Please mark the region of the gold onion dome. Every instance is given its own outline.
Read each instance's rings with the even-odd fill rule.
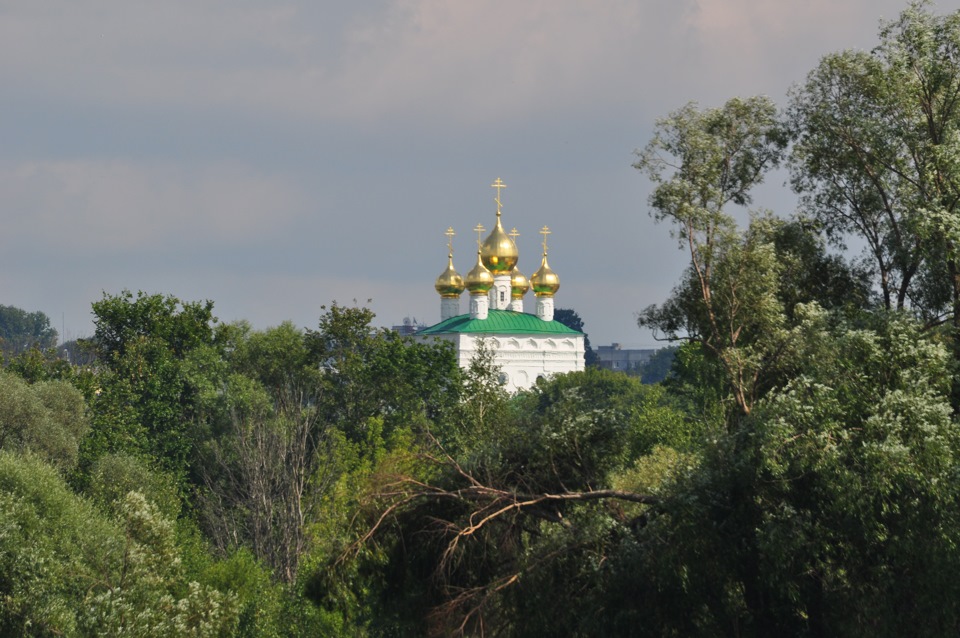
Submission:
[[[541,267],[530,277],[530,283],[536,296],[539,297],[552,297],[558,290],[560,286],[560,281],[558,276],[549,266],[546,253],[544,253]]]
[[[511,272],[511,294],[513,299],[521,299],[530,288],[530,284],[526,277],[525,277],[515,266]]]
[[[503,229],[498,211],[496,226],[483,243],[481,249],[481,256],[483,264],[489,271],[495,274],[508,274],[516,266],[518,259],[518,252],[515,242]]]
[[[466,277],[465,282],[466,289],[472,294],[485,294],[494,286],[494,279],[491,273],[483,264],[480,251],[478,251],[477,262],[473,269],[469,271]]]
[[[481,257],[484,265],[488,270],[496,275],[509,274],[516,265],[518,260],[518,252],[514,239],[504,231],[501,222],[502,204],[500,198],[500,191],[507,186],[498,177],[491,186],[497,190],[497,196],[495,200],[497,207],[497,220],[496,225],[481,247]]]
[[[437,279],[435,283],[435,290],[444,298],[458,298],[465,288],[464,280],[462,276],[455,270],[452,259],[452,253],[448,253],[448,264],[446,269]]]

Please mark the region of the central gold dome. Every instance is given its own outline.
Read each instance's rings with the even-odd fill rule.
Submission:
[[[498,213],[496,226],[483,243],[481,249],[481,258],[484,266],[494,275],[503,274],[509,274],[516,265],[518,260],[518,251],[515,243],[511,237],[504,231]]]

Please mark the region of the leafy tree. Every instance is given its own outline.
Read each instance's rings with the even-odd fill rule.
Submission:
[[[785,315],[778,294],[781,265],[769,236],[767,218],[755,218],[741,239],[734,234],[712,242],[708,263],[698,266],[696,258],[669,300],[661,306],[650,306],[639,315],[639,323],[663,332],[671,340],[685,339],[694,342],[713,365],[699,371],[714,373],[714,380],[705,379],[708,385],[721,386],[738,411],[748,414],[756,401],[777,378],[771,373],[781,364],[789,334]]]
[[[83,396],[71,384],[59,381],[43,382],[30,385],[15,375],[0,371],[0,449],[4,450],[35,454],[65,472],[73,468],[77,461],[79,443],[89,428]]]
[[[862,266],[848,263],[839,255],[828,253],[824,240],[809,226],[797,221],[770,220],[770,237],[779,265],[778,297],[788,322],[795,323],[797,305],[815,302],[822,308],[829,311],[835,310],[851,318],[872,308],[874,301],[869,272]]]
[[[938,17],[930,11],[930,2],[913,2],[897,19],[882,26],[879,46],[869,53],[847,52],[826,56],[794,95],[790,112],[795,140],[793,186],[804,195],[806,212],[838,240],[850,233],[866,243],[886,308],[912,309],[931,327],[950,320],[954,358],[960,361],[960,215],[960,167],[957,134],[960,123],[960,12]],[[960,410],[960,382],[954,382],[953,410]]]
[[[221,334],[227,352],[228,374],[208,404],[212,426],[199,470],[208,489],[200,495],[204,510],[204,526],[220,550],[230,552],[245,546],[283,582],[294,584],[302,561],[311,546],[310,527],[323,520],[324,501],[344,474],[374,463],[394,446],[409,444],[410,432],[425,430],[431,419],[456,408],[459,369],[449,347],[418,344],[389,331],[373,330],[369,324],[374,315],[368,309],[343,307],[335,304],[320,318],[319,330],[304,332],[288,323],[260,332],[241,325],[228,327]]]
[[[511,635],[592,633],[590,627],[603,599],[598,579],[609,551],[643,514],[634,508],[658,502],[657,495],[613,487],[640,483],[616,477],[633,468],[636,455],[657,454],[657,443],[686,445],[699,436],[689,431],[690,423],[669,408],[662,391],[619,373],[590,368],[583,372],[561,375],[514,399],[507,412],[496,411],[497,438],[463,446],[446,440],[427,446],[412,464],[398,465],[372,489],[368,523],[356,548],[374,546],[385,558],[384,569],[390,584],[381,592],[404,597],[401,609],[390,607],[410,634],[467,635],[488,632]],[[492,377],[488,387],[497,387]]]
[[[369,425],[382,418],[384,436],[389,437],[398,428],[407,428],[427,420],[433,420],[452,409],[457,403],[459,387],[459,368],[449,344],[422,344],[403,337],[391,330],[373,329],[370,325],[375,315],[368,309],[342,306],[335,303],[320,318],[318,330],[306,332],[306,343],[311,359],[322,367],[322,401],[319,405],[325,421],[335,425],[353,442],[365,441]]]
[[[41,351],[37,346],[23,351],[11,359],[6,369],[20,376],[29,382],[52,380],[69,380],[81,385],[85,384],[87,374],[73,366],[53,349]]]
[[[164,517],[169,520],[176,520],[181,511],[181,503],[174,477],[149,467],[139,458],[125,454],[105,454],[98,459],[91,468],[89,486],[84,495],[105,511],[115,515],[122,514],[127,494],[134,491],[139,492]]]
[[[38,348],[42,350],[53,348],[56,344],[58,333],[50,324],[49,317],[41,311],[29,312],[16,307],[0,305],[0,345],[5,358],[17,355],[32,348]]]
[[[99,361],[100,392],[93,404],[92,433],[84,442],[83,453],[86,468],[103,453],[126,453],[149,456],[162,467],[182,477],[187,477],[195,433],[191,426],[198,418],[199,392],[196,380],[188,376],[187,361],[216,346],[211,302],[181,302],[176,297],[125,292],[115,296],[105,294],[103,299],[93,304],[95,331],[89,342]]]
[[[648,384],[663,382],[669,374],[675,358],[677,347],[674,346],[657,349],[649,360],[643,364],[640,370],[640,378],[643,383]]]
[[[87,636],[229,636],[237,621],[236,596],[185,580],[171,524],[139,492],[131,492],[124,497],[121,520],[111,519],[68,489],[64,480],[54,470],[37,459],[0,451],[0,633],[6,636],[66,635]]]
[[[836,635],[941,635],[955,631],[959,616],[951,574],[956,568],[956,465],[959,440],[951,420],[945,380],[948,358],[944,349],[921,338],[915,325],[901,319],[877,322],[872,330],[831,327],[829,317],[814,307],[803,309],[801,348],[796,352],[803,372],[759,401],[753,413],[706,447],[702,461],[682,477],[650,518],[643,537],[650,545],[622,569],[655,577],[633,577],[623,584],[636,594],[618,607],[629,618],[640,618],[649,608],[657,608],[661,623],[649,634]]]
[[[750,203],[750,190],[762,180],[765,172],[779,164],[787,140],[773,104],[766,98],[734,99],[720,108],[701,111],[691,104],[658,122],[654,137],[639,155],[635,168],[645,171],[657,186],[649,200],[657,220],[673,220],[680,244],[689,250],[691,263],[686,282],[663,308],[650,307],[640,316],[640,324],[656,328],[676,339],[682,329],[722,364],[735,403],[740,411],[748,414],[755,399],[766,361],[764,353],[777,348],[768,342],[777,336],[783,320],[774,287],[779,267],[761,217],[741,239],[736,231],[736,224],[725,208],[730,204],[745,205]]]
[[[213,426],[201,451],[198,472],[206,489],[199,493],[205,530],[221,552],[232,553],[244,547],[271,569],[278,579],[289,584],[295,581],[300,561],[307,551],[307,525],[315,519],[319,505],[339,467],[333,456],[337,435],[323,419],[317,404],[323,399],[321,371],[309,357],[303,332],[288,322],[262,332],[252,331],[245,324],[228,327],[221,336],[228,342],[227,370],[220,385],[201,393]]]

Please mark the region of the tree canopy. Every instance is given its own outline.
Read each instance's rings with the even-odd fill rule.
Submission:
[[[0,305],[0,344],[5,360],[32,348],[44,350],[54,347],[57,343],[58,333],[50,324],[49,316],[40,311],[29,312],[12,306]]]

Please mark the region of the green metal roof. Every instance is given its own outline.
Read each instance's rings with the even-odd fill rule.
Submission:
[[[489,310],[487,319],[481,320],[471,318],[469,314],[459,315],[417,332],[416,335],[433,335],[455,333],[488,334],[555,334],[578,335],[583,334],[555,321],[543,321],[534,315],[512,311],[498,310]]]

